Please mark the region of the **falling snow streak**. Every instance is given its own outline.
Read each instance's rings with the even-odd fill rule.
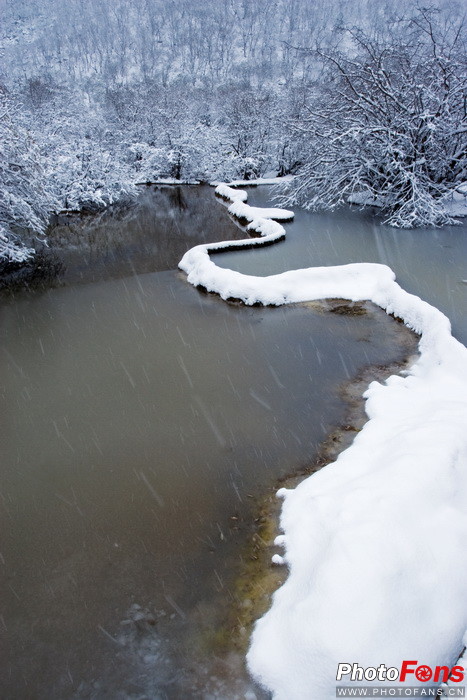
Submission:
[[[267,277],[257,277],[218,267],[208,255],[219,246],[204,245],[189,250],[180,263],[190,282],[220,295],[223,299],[238,298],[246,304],[276,305],[327,298],[346,299],[356,303],[369,299],[420,335],[420,356],[405,377],[391,376],[384,386],[373,381],[366,393],[368,421],[355,440],[335,462],[305,480],[295,489],[281,489],[284,560],[290,569],[287,581],[275,594],[272,607],[257,623],[248,657],[250,669],[278,700],[321,699],[335,697],[335,669],[343,658],[358,658],[362,666],[377,666],[381,659],[396,667],[407,650],[433,667],[440,661],[452,667],[467,641],[466,569],[467,518],[463,502],[456,495],[467,491],[467,447],[465,427],[467,420],[467,349],[451,335],[450,320],[440,311],[396,284],[394,272],[383,264],[362,263],[294,270]],[[279,234],[269,229],[274,210],[254,208],[249,218],[244,196],[221,185],[217,191],[231,199],[243,218],[254,219],[255,230],[266,237]],[[339,359],[346,373],[351,376],[342,354]]]

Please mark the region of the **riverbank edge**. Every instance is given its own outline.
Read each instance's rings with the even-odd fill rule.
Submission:
[[[235,583],[235,603],[222,629],[215,632],[216,639],[228,640],[226,651],[246,655],[249,646],[254,625],[270,608],[273,594],[287,579],[288,567],[272,562],[274,555],[281,558],[281,547],[275,543],[276,538],[281,536],[280,521],[282,502],[276,493],[280,488],[293,489],[302,481],[332,462],[351,445],[355,436],[367,422],[364,393],[372,381],[383,382],[393,375],[401,375],[410,369],[420,355],[418,351],[419,336],[412,331],[398,318],[387,314],[401,325],[407,350],[405,359],[385,365],[370,365],[359,372],[357,376],[341,385],[339,392],[343,402],[347,406],[346,420],[331,431],[319,446],[307,466],[296,469],[275,481],[263,496],[257,499],[253,509],[257,516],[254,520],[254,532],[250,537],[241,556],[244,565]],[[223,202],[230,216],[253,240],[225,242],[214,246],[227,252],[238,248],[247,249],[272,245],[286,237],[285,229],[275,220],[270,222],[276,226],[267,232],[249,210],[246,193],[235,188],[243,186],[273,183],[251,183],[244,181],[216,184],[215,196]],[[378,308],[370,301],[355,303],[343,298],[327,298],[321,300],[301,302],[297,305],[310,307],[323,313],[337,312],[351,315],[360,313],[359,304]],[[275,209],[274,213],[280,212],[279,220],[285,223],[293,220],[293,212]],[[215,293],[199,283],[196,288],[205,293]],[[241,299],[229,296],[225,301],[243,303]],[[209,244],[209,252],[214,250]]]
[[[348,448],[369,419],[365,409],[366,400],[364,395],[372,381],[383,383],[393,375],[404,376],[421,356],[418,350],[419,336],[390,314],[393,321],[400,324],[400,339],[404,357],[388,364],[368,365],[358,372],[356,376],[342,383],[337,391],[346,409],[344,420],[329,432],[305,466],[299,467],[274,481],[263,495],[255,500],[253,509],[256,514],[254,529],[241,555],[244,564],[235,582],[235,604],[224,625],[231,635],[221,635],[231,641],[229,650],[245,656],[248,650],[254,625],[271,607],[273,595],[287,579],[289,571],[285,562],[275,564],[273,557],[282,557],[283,551],[282,546],[276,543],[276,538],[282,536],[280,521],[282,501],[277,494],[280,488],[294,489],[307,478],[333,462]],[[297,303],[322,313],[332,313],[339,309],[338,313],[352,314],[353,305],[344,299],[332,298],[319,301]],[[365,302],[366,308],[379,308],[371,302]],[[340,311],[344,307],[348,307],[348,311]]]

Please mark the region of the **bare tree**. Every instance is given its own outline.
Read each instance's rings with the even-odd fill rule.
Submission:
[[[44,183],[44,175],[39,150],[28,132],[18,124],[17,112],[13,103],[8,99],[6,94],[0,90],[0,260],[22,262],[32,256],[33,251],[24,240],[24,233],[28,239],[27,232],[42,235],[45,229],[50,209],[55,205],[49,188]]]
[[[419,9],[410,20],[400,19],[387,36],[373,37],[357,28],[344,31],[342,50],[333,51],[317,48],[314,54],[323,62],[323,74],[307,107],[308,114],[304,123],[296,125],[296,130],[310,138],[307,161],[294,185],[294,192],[285,197],[288,203],[298,202],[309,208],[332,208],[347,200],[383,206],[389,225],[400,227],[439,225],[454,222],[443,204],[447,197],[467,179],[467,65],[465,50],[465,25],[461,22],[447,21],[440,11]]]

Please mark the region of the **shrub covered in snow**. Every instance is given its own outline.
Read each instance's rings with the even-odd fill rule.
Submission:
[[[461,22],[448,22],[436,11],[419,9],[410,20],[400,20],[388,33],[380,34],[354,29],[345,31],[341,49],[318,48],[313,55],[323,62],[324,77],[320,77],[308,105],[308,117],[296,129],[308,135],[308,155],[286,203],[300,203],[309,208],[332,208],[348,200],[382,206],[387,216],[387,223],[399,227],[429,226],[453,223],[453,219],[445,204],[449,197],[467,178],[467,62],[465,48],[465,28]]]
[[[272,171],[279,174],[300,173],[287,202],[329,208],[345,201],[384,206],[389,223],[400,227],[449,223],[460,213],[461,183],[466,180],[466,82],[465,33],[455,1],[433,0],[442,10],[418,10],[410,20],[400,1],[347,3],[337,0],[322,5],[304,0],[246,3],[242,0],[168,3],[140,1],[65,3],[61,0],[5,0],[0,33],[3,66],[0,123],[0,217],[3,258],[31,254],[28,243],[12,236],[19,226],[42,235],[49,211],[56,209],[98,208],[136,194],[135,183],[167,179],[186,181],[252,180]],[[337,26],[360,27],[340,34]]]
[[[48,218],[50,208],[54,206],[54,199],[44,173],[43,163],[38,147],[30,133],[21,125],[17,111],[5,93],[0,92],[0,241],[0,259],[16,262],[22,262],[31,256],[34,250],[22,240],[20,229],[29,230],[39,236],[43,235]]]

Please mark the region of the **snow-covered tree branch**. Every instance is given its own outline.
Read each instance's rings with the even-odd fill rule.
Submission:
[[[30,134],[19,123],[18,113],[4,92],[0,92],[0,256],[0,260],[7,260],[11,262],[22,262],[28,259],[34,252],[18,232],[22,229],[43,237],[50,210],[55,203],[45,180],[40,154],[38,148]]]
[[[301,127],[309,136],[307,160],[294,184],[294,192],[285,197],[288,204],[299,202],[309,208],[332,208],[346,201],[382,206],[389,224],[400,227],[439,225],[454,222],[445,205],[449,197],[467,178],[467,112],[467,66],[465,50],[465,26],[461,23],[445,24],[441,12],[419,10],[411,20],[400,20],[388,35],[376,37],[357,29],[345,30],[341,50],[329,51],[318,46],[314,54],[323,62],[324,72],[309,101],[306,122]]]
[[[31,242],[21,237],[21,228],[42,235],[52,209],[98,208],[135,194],[135,183],[168,178],[191,180],[248,179],[271,173],[284,174],[301,172],[288,201],[311,207],[332,207],[344,201],[384,205],[388,222],[398,226],[450,223],[453,218],[446,204],[450,197],[465,198],[467,125],[466,121],[465,32],[455,0],[434,0],[442,10],[420,10],[409,20],[403,12],[411,3],[332,0],[324,6],[304,0],[219,1],[101,0],[66,3],[61,0],[4,0],[0,36],[2,42],[0,192],[3,258],[31,255]]]

